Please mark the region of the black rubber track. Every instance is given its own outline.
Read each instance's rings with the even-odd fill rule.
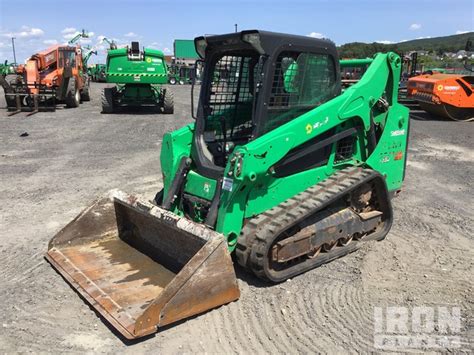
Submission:
[[[345,246],[338,246],[334,250],[320,255],[313,259],[309,258],[302,262],[279,271],[271,270],[269,266],[269,253],[274,242],[284,231],[301,222],[306,218],[315,214],[344,197],[349,193],[367,182],[373,183],[379,206],[383,213],[383,227],[366,236],[361,240],[380,240],[384,238],[390,229],[393,218],[391,204],[384,178],[375,170],[352,167],[341,170],[325,180],[269,210],[247,221],[241,232],[236,249],[236,256],[240,265],[250,270],[260,278],[274,282],[280,282],[326,263],[356,250],[360,247],[360,241],[353,242]]]
[[[114,95],[116,94],[117,90],[115,86],[114,87],[106,88],[103,89],[101,96],[102,109],[102,113],[113,113],[114,111]]]

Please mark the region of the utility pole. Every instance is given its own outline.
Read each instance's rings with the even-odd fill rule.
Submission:
[[[14,63],[16,63],[16,59],[15,46],[14,42],[15,38],[16,37],[12,37],[11,39],[12,41],[13,55],[14,59]]]
[[[237,29],[237,27],[239,25],[235,24],[234,24],[235,28],[235,32],[239,31]]]

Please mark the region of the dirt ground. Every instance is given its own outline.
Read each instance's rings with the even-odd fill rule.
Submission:
[[[403,193],[393,201],[395,221],[386,241],[367,243],[357,252],[281,284],[272,286],[262,283],[236,267],[241,295],[240,300],[163,330],[145,340],[131,343],[123,341],[73,290],[43,258],[48,242],[54,234],[93,200],[114,187],[150,199],[161,187],[159,155],[162,134],[190,122],[189,86],[175,86],[175,115],[135,114],[101,115],[99,95],[104,84],[92,84],[92,100],[76,109],[59,108],[55,113],[41,113],[28,117],[23,113],[7,118],[2,92],[0,102],[0,253],[0,352],[138,352],[161,351],[167,353],[268,353],[363,352],[378,350],[374,346],[374,307],[458,306],[461,310],[461,344],[449,350],[474,351],[473,290],[474,231],[473,226],[474,124],[443,120],[418,112],[412,116],[408,167]]]

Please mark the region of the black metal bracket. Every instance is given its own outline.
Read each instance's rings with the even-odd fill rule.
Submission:
[[[163,202],[162,207],[167,210],[169,210],[175,201],[178,196],[178,192],[184,184],[186,176],[189,171],[191,164],[191,159],[188,157],[183,157],[180,162],[172,183],[166,197]]]
[[[222,178],[221,178],[217,180],[217,185],[216,187],[214,196],[210,207],[205,220],[205,225],[213,229],[215,228],[215,225],[217,220],[218,210],[220,202],[222,187]]]

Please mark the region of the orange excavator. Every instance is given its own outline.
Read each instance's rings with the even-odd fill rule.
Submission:
[[[67,107],[77,107],[82,101],[90,101],[89,88],[89,81],[87,75],[87,69],[84,59],[82,50],[79,45],[73,44],[81,37],[87,38],[88,34],[83,31],[65,45],[56,45],[35,54],[28,59],[24,65],[19,65],[13,78],[0,77],[0,84],[4,88],[7,105],[10,115],[23,111],[28,111],[33,114],[41,110],[55,110],[57,103],[65,103]]]

